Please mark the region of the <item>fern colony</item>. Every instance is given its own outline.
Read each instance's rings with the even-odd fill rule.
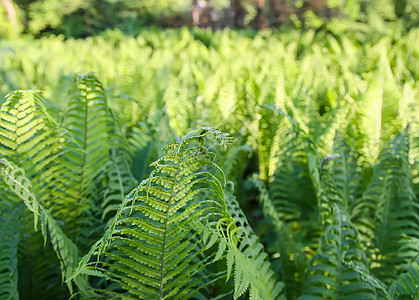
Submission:
[[[419,29],[413,29],[405,34],[396,26],[383,32],[358,28],[350,31],[284,32],[280,34],[225,31],[213,33],[203,30],[142,31],[138,38],[125,37],[117,31],[84,40],[63,40],[59,37],[7,43],[0,47],[0,92],[4,97],[0,112],[0,194],[0,299],[89,299],[93,298],[132,299],[417,299],[419,295],[418,108]],[[87,75],[69,75],[82,72]]]

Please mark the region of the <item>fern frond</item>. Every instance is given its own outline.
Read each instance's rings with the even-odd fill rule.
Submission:
[[[113,126],[111,113],[108,106],[105,93],[101,84],[93,74],[88,74],[83,76],[79,75],[74,78],[72,95],[67,104],[67,111],[64,116],[63,125],[68,133],[63,155],[60,160],[60,181],[54,194],[55,198],[54,214],[66,221],[64,228],[66,232],[70,232],[75,241],[80,233],[77,229],[82,211],[88,211],[92,206],[92,195],[99,177],[102,176],[106,167],[112,142]]]
[[[417,299],[419,292],[419,259],[417,258],[409,263],[402,266],[402,272],[396,281],[393,282],[389,289],[389,293],[393,299]]]
[[[201,242],[195,238],[199,232],[192,230],[194,224],[201,219],[216,216],[222,218],[228,215],[225,205],[225,197],[220,181],[204,168],[213,167],[223,173],[214,162],[214,154],[204,146],[205,138],[212,133],[216,144],[227,144],[230,138],[216,129],[207,127],[193,131],[178,142],[172,143],[163,148],[167,154],[152,164],[153,170],[149,177],[130,193],[125,198],[113,220],[102,238],[96,243],[82,260],[72,278],[76,278],[81,274],[95,274],[118,284],[110,293],[117,298],[135,297],[143,299],[156,299],[179,298],[199,288],[198,283],[194,278],[205,265],[200,265],[198,258],[204,249],[197,245]],[[195,195],[210,190],[215,196],[216,201],[194,201]],[[90,261],[93,254],[98,257],[98,262]]]
[[[46,109],[44,101],[38,93],[34,91],[15,91],[7,95],[5,101],[1,107],[0,112],[0,153],[3,157],[12,161],[19,161],[21,167],[25,169],[28,176],[33,182],[35,192],[39,195],[42,201],[47,201],[49,193],[57,176],[57,170],[55,162],[61,153],[62,144],[59,139],[61,134],[54,119],[50,116]]]
[[[309,159],[316,156],[314,142],[299,125],[290,116],[286,114],[278,107],[264,105],[263,108],[268,109],[273,113],[276,120],[282,122],[277,127],[272,143],[269,156],[269,187],[270,197],[280,217],[283,221],[298,221],[302,219],[307,219],[307,215],[301,216],[301,214],[313,212],[317,203],[316,198],[311,169],[316,169],[313,167],[310,169]]]
[[[308,214],[314,213],[314,208],[317,204],[315,191],[310,176],[308,165],[308,157],[304,146],[303,139],[291,129],[287,132],[278,136],[282,141],[277,143],[280,145],[281,152],[276,153],[276,165],[273,169],[273,173],[270,179],[269,186],[270,196],[281,219],[287,222],[297,221],[308,218]]]
[[[322,118],[325,119],[318,122],[321,123],[312,130],[318,132],[316,141],[319,148],[319,152],[326,155],[332,152],[334,144],[335,146],[336,135],[340,128],[347,128],[350,121],[352,117],[354,109],[353,100],[350,98],[342,101],[343,103],[331,111]]]
[[[257,189],[259,193],[259,197],[258,199],[262,206],[263,211],[264,215],[271,219],[271,223],[272,222],[276,231],[280,232],[283,225],[283,222],[280,217],[276,207],[270,197],[270,193],[265,184],[265,183],[258,178],[257,174],[254,174],[250,179],[252,183]]]
[[[378,50],[379,57],[376,67],[377,75],[371,78],[369,85],[359,104],[359,114],[361,137],[360,139],[363,156],[368,164],[374,164],[380,153],[383,145],[388,142],[394,133],[402,129],[403,122],[400,115],[403,102],[408,99],[402,100],[399,105],[399,101],[393,101],[393,99],[399,99],[403,98],[399,85],[394,77],[394,75],[386,52],[383,48]]]
[[[413,191],[411,178],[409,172],[408,152],[409,148],[407,138],[404,133],[399,133],[393,140],[389,141],[382,151],[378,159],[378,164],[374,167],[372,179],[360,202],[355,206],[353,214],[354,221],[358,224],[363,233],[365,242],[374,244],[372,250],[375,258],[373,269],[382,281],[391,282],[397,275],[397,270],[407,261],[419,254],[411,253],[407,257],[399,251],[403,245],[402,239],[404,236],[418,238],[419,226],[418,218],[419,206]]]
[[[338,299],[342,298],[349,299],[377,299],[378,293],[376,290],[377,286],[381,292],[386,290],[376,283],[379,281],[369,275],[366,256],[359,248],[357,240],[357,229],[350,221],[348,214],[335,203],[333,206],[333,215],[330,225],[325,228],[325,233],[319,245],[319,254],[314,257],[312,262],[312,266],[308,271],[304,287],[303,295],[298,299]]]
[[[327,164],[333,159],[338,159],[340,154],[336,154],[329,157],[324,158],[321,165],[321,188],[322,218],[325,225],[323,237],[320,241],[318,253],[312,260],[312,265],[307,272],[307,277],[304,286],[304,295],[299,299],[337,299],[342,298],[355,299],[359,298],[366,299],[376,299],[385,295],[388,297],[385,285],[373,276],[369,274],[368,262],[367,257],[360,247],[358,239],[358,231],[355,225],[351,221],[350,215],[347,212],[348,204],[337,189],[330,170],[328,170]]]
[[[102,220],[110,220],[110,216],[114,215],[118,209],[119,205],[123,202],[125,195],[137,185],[137,181],[135,179],[131,169],[132,163],[132,157],[134,153],[134,149],[124,134],[120,132],[120,127],[116,118],[113,118],[116,124],[115,129],[110,135],[111,146],[109,150],[109,155],[107,163],[102,185],[104,189],[100,192],[104,197],[100,200],[101,204],[96,206],[97,213],[102,215]],[[96,236],[93,240],[97,239]]]
[[[114,215],[125,198],[125,194],[134,187],[136,181],[133,176],[129,167],[129,157],[117,149],[113,147],[110,149],[111,153],[111,157],[107,164],[106,181],[106,188],[104,192],[102,205],[102,220],[109,220],[108,214]]]
[[[270,243],[270,248],[275,249],[276,254],[279,258],[281,265],[280,269],[281,279],[285,284],[285,291],[287,298],[295,298],[301,294],[300,288],[304,280],[305,274],[310,259],[314,254],[316,249],[316,245],[319,238],[319,231],[317,222],[317,218],[312,218],[306,221],[300,221],[304,224],[300,225],[296,222],[289,223],[281,219],[282,212],[278,210],[278,206],[276,206],[274,201],[271,199],[271,195],[264,182],[261,181],[256,174],[250,179],[259,192],[259,201],[262,205],[263,215],[269,220],[273,227],[273,231],[275,235],[276,239]]]
[[[276,249],[281,265],[281,278],[286,284],[286,295],[291,298],[298,297],[301,293],[299,288],[304,280],[306,268],[317,247],[317,243],[321,232],[318,220],[319,201],[322,190],[320,178],[320,161],[316,145],[306,131],[307,125],[298,123],[280,108],[272,106],[264,105],[263,107],[275,113],[275,118],[281,122],[276,131],[270,155],[270,167],[269,190],[265,190],[265,183],[253,180],[260,193],[259,199],[262,203],[264,215],[268,216],[275,228],[274,233],[277,238],[269,247]],[[293,113],[298,117],[296,108]],[[302,122],[300,117],[298,122]]]
[[[251,147],[247,145],[243,145],[233,149],[228,153],[224,163],[224,167],[223,169],[227,178],[233,183],[237,190],[238,188],[246,166],[246,159],[252,151]]]
[[[238,228],[235,234],[240,241],[237,247],[238,251],[233,257],[235,257],[235,298],[241,295],[244,290],[248,287],[241,282],[245,281],[249,285],[250,299],[286,299],[281,295],[284,284],[276,279],[275,275],[271,268],[268,256],[265,252],[263,246],[253,231],[238,203],[233,195],[227,194],[227,208],[231,215],[234,219]],[[245,280],[246,277],[251,279]],[[243,255],[245,259],[240,256]]]
[[[22,169],[16,167],[6,160],[4,159],[0,159],[0,173],[2,178],[10,190],[12,191],[21,199],[28,209],[34,216],[35,228],[36,228],[39,220],[41,231],[44,238],[44,243],[46,243],[49,236],[53,248],[61,264],[61,271],[63,280],[67,279],[73,272],[78,262],[78,250],[76,246],[62,231],[60,227],[48,211],[39,202],[36,197],[32,192],[32,185]],[[83,277],[80,277],[76,282],[76,283],[80,289],[85,290],[86,288],[86,283]],[[72,293],[72,285],[67,283],[68,288]]]
[[[359,167],[355,150],[351,149],[345,137],[338,131],[335,136],[333,153],[338,154],[340,156],[334,159],[333,178],[335,182],[337,190],[339,190],[346,203],[351,207],[355,204],[362,195],[362,176],[359,171]]]
[[[1,220],[0,225],[0,297],[3,299],[19,299],[18,282],[18,271],[17,267],[18,265],[17,250],[20,237],[17,224],[18,224],[22,206],[17,205],[15,208],[9,207],[2,207],[2,212],[0,215]]]
[[[271,150],[274,145],[274,140],[277,127],[279,123],[278,117],[277,119],[273,110],[268,110],[264,109],[266,110],[261,110],[261,116],[259,122],[258,135],[257,144],[258,148],[259,168],[260,178],[263,180],[267,180],[271,171],[269,170],[270,166],[270,162]]]
[[[380,151],[381,144],[382,126],[383,93],[384,87],[384,79],[382,75],[380,75],[371,82],[363,100],[360,109],[362,117],[361,118],[361,127],[365,136],[363,153],[366,158],[368,163],[373,164],[377,158]]]

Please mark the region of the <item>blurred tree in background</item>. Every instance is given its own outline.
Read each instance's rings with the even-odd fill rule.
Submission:
[[[20,30],[19,26],[18,17],[15,9],[12,0],[0,0],[1,5],[0,6],[0,38],[3,37],[9,38],[16,37],[18,34]]]
[[[419,0],[181,0],[159,0],[153,1],[143,0],[0,0],[0,37],[7,38],[15,36],[20,31],[37,36],[48,34],[63,34],[68,37],[83,37],[99,33],[110,28],[118,28],[129,34],[136,34],[139,27],[146,25],[155,25],[165,27],[193,26],[210,27],[217,29],[228,27],[242,28],[247,27],[258,29],[269,27],[287,26],[301,28],[319,28],[333,20],[362,23],[373,23],[378,26],[387,22],[402,21],[405,28],[409,29],[418,25],[419,13]]]

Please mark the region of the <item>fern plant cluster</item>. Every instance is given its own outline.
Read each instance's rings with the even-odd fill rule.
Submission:
[[[419,295],[418,113],[417,29],[412,29],[402,37],[396,27],[382,33],[359,28],[351,32],[340,30],[272,33],[192,30],[145,31],[136,38],[126,37],[116,31],[81,41],[53,37],[29,42],[23,41],[3,47],[0,59],[0,92],[5,94],[0,111],[0,217],[0,298],[9,299],[334,299],[416,299]],[[80,70],[96,72],[83,75],[69,75]],[[18,88],[38,88],[44,90],[17,90],[5,93]],[[253,57],[248,60],[234,60],[240,56]],[[29,49],[34,56],[22,55]]]

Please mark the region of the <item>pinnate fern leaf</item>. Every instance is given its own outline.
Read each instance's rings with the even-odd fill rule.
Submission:
[[[89,212],[93,205],[93,196],[99,178],[103,175],[109,156],[113,133],[112,120],[112,115],[108,106],[104,90],[98,79],[92,74],[75,76],[71,96],[67,104],[67,109],[62,124],[67,133],[63,155],[60,160],[60,176],[54,196],[56,204],[54,214],[66,221],[64,230],[71,233],[73,240],[77,241],[79,234],[78,225],[82,212]]]
[[[60,227],[49,212],[37,199],[35,195],[32,191],[32,185],[22,169],[16,167],[11,163],[4,159],[0,159],[0,175],[10,190],[16,194],[21,199],[28,209],[34,216],[34,225],[36,229],[39,221],[42,234],[43,234],[45,244],[49,236],[53,248],[60,262],[63,280],[67,278],[73,273],[78,261],[78,250],[76,246],[62,231]],[[83,277],[81,277],[75,282],[81,290],[86,290],[86,283]],[[71,283],[67,283],[68,287],[71,293],[73,289]]]
[[[230,251],[234,251],[233,259],[235,260],[235,270],[234,275],[236,283],[235,286],[235,298],[241,295],[247,288],[249,284],[249,292],[250,299],[283,299],[282,290],[284,286],[283,282],[278,281],[272,269],[267,255],[262,244],[260,243],[258,238],[250,226],[246,218],[237,201],[233,195],[228,194],[227,199],[228,199],[227,206],[231,215],[235,220],[237,228],[234,232],[239,242],[236,248],[232,246]]]
[[[221,218],[228,216],[225,203],[225,198],[221,183],[207,168],[212,167],[222,172],[214,162],[214,154],[204,146],[206,136],[212,134],[216,143],[225,144],[229,141],[228,137],[216,129],[206,127],[194,131],[184,137],[177,143],[171,143],[164,148],[166,154],[152,164],[153,170],[148,178],[126,196],[115,217],[102,238],[93,246],[88,254],[84,257],[72,278],[85,274],[105,277],[108,281],[118,283],[112,291],[97,290],[103,294],[109,294],[116,298],[165,299],[178,299],[199,289],[199,281],[194,280],[205,264],[200,264],[199,256],[205,248],[197,246],[201,241],[195,238],[200,233],[195,229],[197,221],[217,216]],[[215,195],[215,200],[194,201],[197,194],[210,191]],[[94,254],[99,260],[90,260]]]
[[[25,169],[28,176],[33,182],[34,188],[41,200],[47,200],[49,192],[51,188],[57,173],[57,169],[54,163],[61,152],[61,144],[59,139],[61,132],[53,118],[47,112],[43,98],[35,91],[15,91],[8,94],[0,110],[0,150],[0,154],[5,158],[14,161],[19,161],[21,167]]]
[[[129,167],[129,155],[121,149],[114,147],[110,148],[111,156],[107,164],[105,188],[103,197],[102,208],[102,219],[109,220],[109,217],[114,215],[125,198],[125,194],[135,186],[135,180]]]
[[[304,286],[303,296],[299,298],[300,300],[307,299],[376,299],[379,292],[375,289],[386,290],[375,278],[369,275],[366,256],[360,249],[357,240],[357,228],[351,223],[347,212],[340,208],[334,203],[333,214],[330,225],[325,228],[325,233],[319,245],[319,253],[313,258],[312,265],[309,269]]]
[[[393,299],[417,299],[419,292],[419,259],[417,258],[411,262],[407,264],[403,265],[402,269],[403,271],[396,281],[394,281],[390,287],[389,292]]]
[[[16,207],[2,207],[2,212],[0,215],[1,220],[0,225],[0,298],[5,299],[19,299],[18,284],[18,271],[17,264],[18,266],[17,249],[20,236],[17,224],[18,224],[22,206],[17,205]]]
[[[400,133],[385,145],[378,159],[378,163],[374,168],[372,178],[365,192],[360,200],[356,205],[353,213],[354,221],[361,229],[366,241],[373,245],[372,250],[375,264],[373,269],[379,278],[388,283],[395,279],[401,266],[415,257],[419,254],[418,249],[410,247],[410,251],[400,250],[407,245],[404,241],[404,237],[417,239],[419,230],[418,216],[419,206],[413,190],[409,169],[408,154],[409,148],[408,139],[404,133]]]
[[[303,294],[299,299],[373,299],[382,298],[387,295],[386,286],[373,276],[369,274],[368,262],[367,257],[361,249],[358,240],[358,231],[355,225],[351,221],[350,215],[347,212],[348,203],[342,198],[341,193],[337,190],[332,176],[326,166],[331,160],[339,157],[339,155],[333,155],[324,159],[321,165],[321,180],[320,184],[322,201],[324,206],[323,213],[323,218],[325,226],[323,236],[320,240],[318,254],[312,259],[312,266],[308,269]]]

